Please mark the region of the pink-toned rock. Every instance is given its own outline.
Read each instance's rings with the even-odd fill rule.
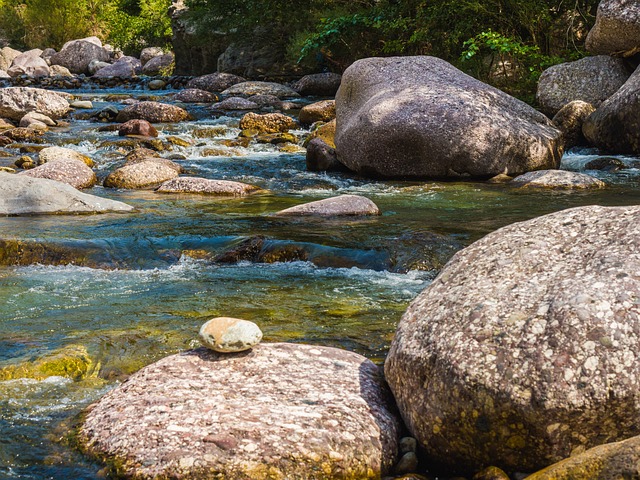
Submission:
[[[152,124],[145,120],[138,119],[134,119],[126,122],[121,125],[119,129],[119,136],[133,135],[137,135],[154,137],[158,137],[158,132]]]
[[[216,180],[194,177],[181,177],[163,183],[156,191],[160,193],[190,193],[227,196],[245,196],[260,189],[258,187],[240,182],[221,180]]]
[[[40,178],[58,181],[69,185],[77,189],[91,188],[96,184],[97,180],[95,173],[84,162],[74,159],[61,159],[54,161],[45,163],[35,168],[20,173],[19,175],[23,175],[36,178]]]
[[[188,89],[185,89],[179,92],[174,96],[174,100],[186,103],[211,103],[217,101],[217,96],[205,90],[192,88]]]
[[[400,427],[379,368],[369,360],[354,353],[333,348],[294,344],[259,344],[248,353],[224,354],[201,349],[167,357],[141,370],[90,408],[80,431],[80,441],[85,449],[99,458],[118,464],[124,476],[140,478],[211,478],[211,472],[227,479],[378,479],[391,469],[396,460]]]
[[[365,197],[354,195],[342,195],[299,205],[278,212],[274,215],[285,216],[352,216],[375,215],[380,215],[380,211],[374,202]]]
[[[178,171],[165,163],[150,158],[139,162],[128,164],[116,170],[107,176],[104,182],[104,186],[114,188],[137,189],[153,188],[165,182],[178,176]]]
[[[152,123],[171,122],[179,122],[189,118],[189,114],[183,109],[177,106],[153,101],[142,101],[129,106],[118,113],[116,121],[121,122],[125,122],[132,119],[143,119]]]

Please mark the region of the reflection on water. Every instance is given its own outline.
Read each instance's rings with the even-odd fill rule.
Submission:
[[[212,118],[199,106],[197,121],[160,128],[161,141],[175,135],[190,142],[190,147],[174,146],[162,155],[172,155],[192,175],[254,183],[267,191],[241,199],[208,198],[190,195],[161,195],[148,191],[116,191],[95,187],[91,193],[131,203],[139,210],[132,215],[107,215],[0,218],[0,237],[69,249],[85,261],[66,266],[42,265],[0,267],[0,378],[12,378],[0,382],[0,478],[99,478],[99,469],[61,442],[78,412],[132,372],[168,354],[195,346],[198,327],[212,316],[236,316],[256,321],[264,331],[266,341],[310,342],[355,350],[381,363],[391,340],[395,326],[409,302],[430,282],[436,272],[394,269],[394,259],[408,259],[407,265],[438,265],[457,249],[502,226],[561,209],[588,204],[617,205],[640,204],[640,170],[633,168],[608,173],[589,171],[611,185],[607,190],[592,192],[518,192],[502,184],[372,181],[350,175],[306,172],[304,155],[281,152],[275,145],[235,145],[238,118]],[[330,220],[278,218],[271,213],[296,204],[344,193],[365,195],[374,200],[384,213],[378,218]],[[47,141],[79,150],[95,159],[101,177],[122,163],[123,151],[114,132],[98,132],[98,124],[83,119],[61,132],[48,133]],[[295,245],[310,253],[306,261],[220,264],[210,258],[254,236],[262,236],[269,245]],[[565,154],[563,168],[583,171],[587,162],[597,157],[597,152],[586,150]],[[110,104],[103,93],[86,93],[95,103],[95,112]],[[618,157],[630,166],[637,159]]]

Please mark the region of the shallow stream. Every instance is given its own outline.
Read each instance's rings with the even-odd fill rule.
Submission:
[[[0,371],[13,378],[0,382],[0,478],[100,479],[100,467],[83,458],[63,441],[77,413],[134,371],[164,356],[197,345],[197,331],[203,322],[215,316],[241,317],[259,323],[267,341],[287,341],[323,344],[357,351],[381,364],[398,321],[410,301],[430,283],[440,265],[455,251],[499,227],[561,209],[588,204],[615,205],[640,204],[640,169],[629,169],[611,173],[588,171],[609,183],[607,190],[592,192],[519,192],[503,184],[371,181],[344,174],[306,172],[304,152],[287,153],[272,145],[227,146],[224,142],[238,137],[238,117],[215,118],[202,107],[189,107],[199,120],[161,127],[160,140],[173,135],[194,144],[187,147],[177,146],[162,155],[181,155],[179,162],[190,174],[209,178],[237,180],[257,185],[266,191],[243,199],[158,194],[150,191],[116,191],[97,187],[88,192],[130,203],[138,209],[131,215],[0,217],[0,239],[30,240],[81,252],[81,265],[0,267]],[[117,133],[96,131],[103,124],[74,119],[69,128],[47,133],[46,142],[72,148],[92,156],[102,177],[122,162]],[[374,218],[329,220],[273,218],[272,213],[292,205],[346,193],[365,195],[378,204],[383,214]],[[271,245],[296,245],[308,253],[308,261],[219,263],[210,259],[258,235]],[[586,162],[597,157],[596,151],[582,150],[564,155],[563,168],[582,171]],[[94,112],[114,103],[105,101],[108,94],[133,94],[119,91],[80,92],[81,98],[94,101]],[[43,381],[25,377],[36,367],[47,376]],[[617,157],[630,164],[635,158]]]

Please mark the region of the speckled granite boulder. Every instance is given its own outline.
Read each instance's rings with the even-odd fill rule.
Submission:
[[[583,125],[583,133],[588,142],[593,145],[613,153],[623,153],[640,154],[640,136],[637,129],[640,124],[640,69],[638,69],[616,93],[608,99],[592,114],[586,119]]]
[[[204,346],[217,352],[228,353],[234,353],[248,350],[260,343],[263,335],[261,330],[255,323],[241,319],[226,317],[218,317],[210,320],[203,324],[199,332],[201,342]]]
[[[558,168],[563,150],[562,135],[546,116],[524,103],[467,75],[440,58],[424,56],[359,59],[345,71],[336,99],[337,125],[335,143],[339,161],[352,170],[367,177],[406,178],[445,178],[492,177],[500,173],[511,175],[544,168]]]
[[[0,215],[20,215],[43,214],[80,213],[131,212],[134,208],[124,203],[82,193],[70,186],[56,181],[0,172]]]
[[[423,291],[409,307],[399,325],[385,365],[386,376],[408,428],[430,456],[455,468],[476,471],[489,464],[508,470],[531,471],[559,461],[574,451],[640,434],[640,358],[636,353],[640,335],[640,278],[640,207],[610,207],[590,206],[566,210],[501,228],[456,254],[429,287]]]
[[[225,196],[245,196],[260,189],[258,187],[240,182],[221,180],[217,180],[194,177],[179,177],[164,183],[155,191],[161,193],[190,193]]]
[[[91,188],[96,184],[97,180],[96,176],[92,169],[80,160],[68,158],[52,161],[20,173],[21,175],[58,181],[69,185],[77,189]]]
[[[266,480],[271,479],[378,479],[391,468],[396,458],[400,428],[378,367],[360,355],[332,348],[292,344],[260,344],[249,352],[224,354],[202,349],[171,356],[142,369],[91,407],[79,432],[80,441],[87,451],[102,459],[115,461],[120,467],[120,474],[137,478],[210,478]]]
[[[591,104],[597,108],[600,104],[616,92],[630,77],[631,73],[626,67],[623,60],[605,55],[591,57],[587,57],[577,61],[564,63],[550,67],[543,72],[539,80],[536,97],[541,109],[551,117],[567,104],[575,100],[581,100]]]
[[[529,172],[513,179],[509,184],[510,186],[522,188],[571,189],[594,189],[605,188],[606,184],[602,181],[592,176],[586,174],[561,170],[539,170],[541,171]]]
[[[62,147],[53,146],[51,147],[47,147],[41,150],[38,154],[39,165],[40,164],[61,160],[77,160],[85,163],[87,166],[92,167],[94,164],[93,160],[89,157],[71,149]]]
[[[61,51],[51,56],[50,61],[52,65],[59,65],[67,68],[70,72],[78,74],[89,74],[88,65],[94,60],[106,62],[110,61],[110,54],[100,43],[89,39],[81,39],[68,42],[62,47]]]
[[[640,437],[636,436],[624,441],[597,446],[583,453],[574,455],[562,461],[532,475],[527,477],[528,480],[577,480],[581,479],[598,480],[609,480],[632,479],[640,478]]]
[[[279,98],[295,98],[300,96],[296,91],[282,84],[272,82],[250,81],[239,83],[237,83],[223,91],[221,95],[232,96],[241,96],[264,95],[273,95]]]
[[[70,109],[69,103],[63,96],[53,92],[38,88],[22,87],[9,87],[0,89],[0,117],[6,118],[18,121],[25,115],[30,112],[36,112],[46,115],[51,118],[56,119],[62,117],[68,113]]]
[[[323,101],[304,106],[300,111],[299,116],[299,122],[304,125],[310,125],[318,121],[328,122],[336,118],[335,100],[325,100]]]
[[[251,110],[260,108],[258,104],[250,100],[240,97],[229,97],[219,102],[214,104],[210,107],[214,110],[227,110],[231,111],[236,110]]]
[[[586,145],[587,142],[582,132],[582,128],[585,120],[595,111],[595,106],[580,100],[575,100],[562,107],[555,115],[552,120],[556,127],[563,132],[565,143],[565,150],[575,146]]]
[[[153,101],[142,101],[129,106],[119,112],[116,118],[117,122],[123,123],[129,120],[136,119],[141,119],[146,120],[152,123],[171,122],[179,122],[189,118],[187,111],[177,106]]]
[[[200,89],[215,93],[223,91],[238,83],[246,82],[245,78],[235,75],[227,73],[213,73],[191,79],[187,84],[187,88]]]
[[[254,130],[260,133],[275,133],[284,132],[297,127],[297,122],[292,118],[286,115],[279,113],[257,114],[258,113],[249,112],[243,116],[239,125],[241,129]]]
[[[112,188],[137,189],[155,188],[160,184],[178,176],[178,171],[165,163],[151,158],[135,163],[129,163],[109,174],[104,181],[104,186]]]
[[[211,103],[217,101],[217,96],[205,90],[191,88],[182,90],[174,95],[174,100],[179,101],[185,103]]]
[[[135,135],[142,136],[154,137],[158,137],[158,132],[156,128],[149,122],[145,120],[139,119],[132,119],[120,125],[118,132],[119,136]]]
[[[636,0],[602,0],[598,7],[595,25],[588,34],[586,41],[586,47],[589,52],[596,54],[622,54],[629,56],[640,51],[640,3]]]
[[[342,195],[338,196],[294,206],[278,212],[274,215],[285,216],[352,216],[375,215],[380,215],[380,211],[376,204],[368,198],[356,195]]]
[[[312,74],[304,76],[298,81],[294,85],[295,90],[301,95],[306,96],[310,95],[319,96],[335,96],[336,93],[340,85],[342,76],[338,73],[326,72],[327,73]]]

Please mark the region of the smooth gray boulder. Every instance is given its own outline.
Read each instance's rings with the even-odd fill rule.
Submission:
[[[50,68],[46,61],[40,56],[43,52],[41,49],[35,49],[24,52],[15,57],[10,68],[6,72],[12,77],[16,77],[22,75],[27,75],[31,77],[41,77],[50,75]]]
[[[572,101],[579,100],[592,104],[596,108],[619,89],[629,79],[631,72],[627,69],[623,60],[604,55],[592,57],[586,57],[577,61],[564,63],[550,67],[543,72],[538,83],[537,100],[542,110],[550,116],[554,116],[560,109]]]
[[[68,113],[70,109],[69,103],[63,96],[51,91],[37,88],[23,87],[8,87],[0,89],[0,118],[4,117],[9,119],[18,121],[28,113],[33,112],[40,113],[54,119],[62,117]]]
[[[380,211],[376,204],[368,198],[356,195],[341,195],[339,196],[306,203],[285,209],[275,213],[278,216],[353,216],[380,215]]]
[[[162,48],[158,47],[148,47],[141,50],[140,56],[140,61],[143,67],[150,59],[157,57],[165,54]]]
[[[336,99],[337,123],[335,142],[339,161],[353,171],[368,177],[403,178],[489,178],[501,173],[512,175],[543,168],[558,168],[563,151],[562,135],[546,116],[520,101],[465,74],[443,60],[425,56],[407,57],[370,58],[357,61],[345,71]]]
[[[131,212],[134,208],[123,203],[83,193],[68,185],[57,181],[0,172],[0,215],[60,214],[120,212]]]
[[[326,96],[331,97],[335,96],[340,85],[342,76],[337,73],[328,72],[324,73],[306,75],[294,84],[294,88],[300,95],[305,96],[313,95],[314,96]]]
[[[528,172],[513,179],[509,184],[511,187],[526,188],[537,188],[556,189],[573,190],[596,189],[605,188],[606,184],[602,181],[592,176],[586,174],[561,170],[539,170],[541,171]]]
[[[77,74],[89,74],[89,64],[94,60],[105,62],[110,60],[110,53],[100,45],[93,41],[83,39],[67,42],[61,51],[51,56],[50,61],[52,65],[59,65],[67,68],[71,72]]]
[[[221,180],[208,179],[196,177],[180,177],[165,182],[155,191],[159,193],[187,193],[226,196],[245,196],[260,189],[256,186],[240,182]]]
[[[140,73],[142,68],[140,60],[129,56],[123,56],[114,63],[105,66],[99,69],[94,73],[93,77],[133,77]]]
[[[595,24],[589,33],[586,40],[586,49],[593,54],[617,55],[630,56],[640,51],[640,3],[636,0],[602,0],[598,7]]]
[[[629,154],[640,154],[640,136],[639,132],[640,120],[640,68],[629,79],[615,94],[608,99],[593,113],[584,121],[582,130],[585,137],[590,144],[613,153]]]
[[[640,207],[611,207],[589,206],[566,210],[501,228],[454,255],[435,280],[413,302],[402,317],[385,364],[385,373],[407,427],[429,456],[459,470],[476,470],[492,464],[506,470],[534,471],[594,445],[620,440],[640,433],[640,357],[636,354],[640,337],[640,279]]]
[[[145,63],[142,68],[142,73],[146,75],[170,75],[174,67],[175,58],[173,54],[169,53],[154,57]]]
[[[210,103],[214,102],[218,99],[216,95],[208,91],[200,89],[189,88],[182,90],[173,96],[174,100],[179,101],[185,103]]]
[[[369,360],[355,353],[328,347],[285,343],[267,344],[261,343],[248,352],[234,353],[217,353],[203,348],[167,357],[137,372],[90,407],[79,432],[79,440],[84,449],[99,458],[118,465],[120,475],[134,478],[212,478],[212,472],[224,479],[294,479],[317,480],[342,479],[379,479],[389,471],[396,460],[400,425],[379,368]]]

